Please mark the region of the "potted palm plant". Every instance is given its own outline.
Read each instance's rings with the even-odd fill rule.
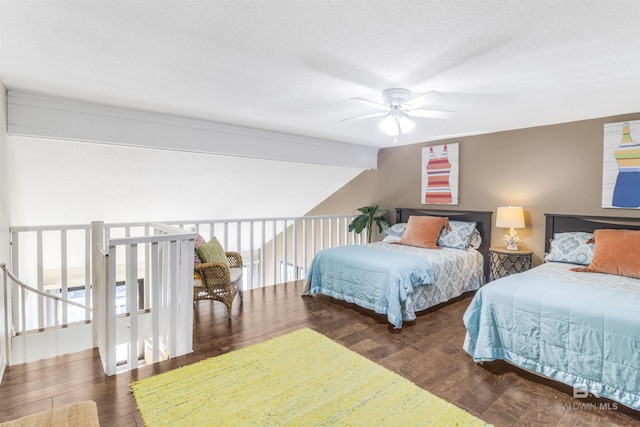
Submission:
[[[374,223],[378,225],[378,230],[381,234],[384,228],[391,226],[389,222],[385,217],[389,212],[389,210],[383,209],[379,209],[379,205],[367,206],[356,209],[361,213],[351,221],[348,227],[349,232],[353,231],[357,234],[359,234],[366,228],[368,232],[368,243],[371,243],[372,233],[372,228]]]

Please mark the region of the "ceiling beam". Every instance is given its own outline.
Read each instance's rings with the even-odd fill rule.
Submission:
[[[232,156],[369,169],[377,169],[377,148],[275,132],[145,111],[115,107],[9,89],[7,98],[8,118],[7,133],[14,135],[150,148]]]

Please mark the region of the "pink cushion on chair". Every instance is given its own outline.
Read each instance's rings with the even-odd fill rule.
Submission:
[[[200,246],[206,243],[204,239],[201,235],[198,235],[194,242],[194,265],[200,264],[203,262],[202,261],[198,255],[198,251],[197,251]]]

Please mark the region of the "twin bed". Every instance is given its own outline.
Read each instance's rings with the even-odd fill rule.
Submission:
[[[364,245],[337,247],[320,251],[314,258],[309,269],[304,295],[312,295],[319,293],[352,303],[387,316],[388,321],[396,328],[401,328],[404,321],[415,320],[417,312],[477,289],[484,283],[486,278],[488,249],[491,238],[491,212],[429,210],[396,208],[396,225],[391,229],[385,241]],[[438,241],[438,249],[434,249],[398,244],[410,217],[447,217],[452,229],[443,231]]]
[[[321,251],[312,261],[304,295],[320,293],[384,314],[395,328],[400,328],[403,321],[415,320],[417,312],[456,297],[468,291],[478,290],[462,318],[468,331],[462,348],[477,362],[503,360],[526,370],[564,383],[583,393],[611,399],[640,411],[640,238],[640,218],[620,218],[546,214],[545,263],[526,272],[501,278],[484,286],[488,271],[488,249],[491,239],[491,212],[473,212],[397,209],[396,224],[405,224],[411,216],[447,216],[452,223],[475,223],[482,244],[459,248],[425,249],[386,242]],[[621,236],[619,241],[609,239],[613,236]],[[600,272],[584,271],[592,268]]]
[[[579,271],[595,265],[599,270],[616,272],[625,265],[635,277],[640,269],[639,247],[634,247],[634,241],[640,246],[640,234],[628,240],[629,233],[609,230],[640,230],[640,219],[624,218],[588,217],[547,214],[546,219],[546,263],[524,273],[509,276],[487,284],[476,293],[464,316],[467,333],[463,348],[478,362],[501,359],[526,370],[564,383],[580,391],[576,396],[585,396],[587,392],[619,402],[636,410],[640,410],[640,279],[614,274]],[[605,236],[620,236],[619,244],[614,240],[603,240]],[[595,244],[587,242],[595,234]]]

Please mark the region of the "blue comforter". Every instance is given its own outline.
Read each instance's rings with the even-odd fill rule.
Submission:
[[[308,279],[311,283],[309,295],[319,293],[349,302],[382,314],[386,314],[389,322],[397,328],[402,327],[402,304],[416,286],[434,282],[435,278],[431,262],[419,256],[387,251],[367,246],[357,245],[355,246],[345,246],[322,250],[315,255],[308,272]]]
[[[556,279],[544,274],[536,274],[535,269],[526,273],[509,276],[486,285],[478,291],[464,315],[464,322],[467,332],[464,348],[477,361],[503,359],[523,368],[622,403],[640,411],[640,293],[634,290]],[[594,278],[593,273],[573,273],[574,275],[589,274]]]

